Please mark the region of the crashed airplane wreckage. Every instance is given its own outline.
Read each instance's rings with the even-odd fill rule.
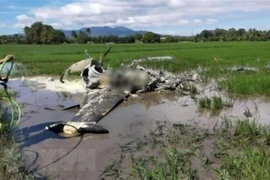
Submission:
[[[200,81],[198,75],[194,74],[188,77],[184,76],[178,76],[166,71],[158,71],[150,69],[146,69],[133,62],[133,63],[127,66],[122,65],[118,70],[109,69],[105,70],[103,67],[103,62],[111,49],[111,46],[101,57],[99,62],[92,58],[80,61],[70,66],[60,78],[60,82],[64,83],[63,78],[67,73],[81,72],[81,76],[86,88],[88,89],[87,102],[79,111],[72,120],[67,122],[57,123],[46,127],[46,129],[59,134],[65,134],[71,137],[86,133],[93,133],[98,134],[105,133],[109,133],[109,131],[96,124],[117,106],[132,94],[137,93],[170,90],[185,90],[184,83],[188,81]]]

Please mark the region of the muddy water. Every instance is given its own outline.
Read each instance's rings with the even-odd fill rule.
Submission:
[[[9,62],[7,63],[6,63],[3,69],[3,73],[7,73],[11,67],[11,63]],[[22,63],[14,63],[13,66],[13,72],[16,72],[17,69],[22,66]]]
[[[62,108],[74,105],[82,102],[84,98],[83,88],[78,84],[73,84],[72,88],[57,82],[48,82],[47,78],[29,80],[22,82],[18,79],[9,81],[9,86],[15,91],[19,92],[17,100],[22,104],[23,117],[19,127],[22,136],[21,143],[27,162],[28,168],[42,172],[46,172],[56,179],[98,179],[104,167],[119,158],[121,149],[120,146],[136,140],[138,138],[142,138],[151,131],[155,129],[158,123],[163,121],[167,121],[171,123],[182,123],[195,124],[205,128],[212,128],[220,118],[216,117],[209,118],[206,114],[199,113],[195,102],[190,96],[182,96],[177,93],[171,93],[167,94],[161,93],[152,93],[142,94],[137,97],[131,97],[110,113],[98,123],[110,131],[109,135],[90,135],[68,139],[59,136],[49,131],[44,130],[45,126],[54,122],[70,120],[77,113],[73,111],[61,111]],[[269,114],[267,111],[267,103],[256,100],[254,104],[253,101],[241,102],[235,102],[234,108],[225,110],[220,114],[229,116],[233,115],[242,116],[247,105],[253,113],[258,106],[260,121],[263,123],[269,123]],[[60,92],[55,89],[55,84],[62,86]],[[73,92],[78,92],[80,93],[70,94]]]

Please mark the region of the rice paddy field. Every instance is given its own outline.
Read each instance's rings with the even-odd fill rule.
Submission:
[[[174,72],[198,68],[198,66],[211,67],[220,67],[234,65],[247,65],[259,67],[264,67],[270,63],[270,42],[224,42],[212,43],[179,43],[157,44],[112,44],[112,50],[108,57],[106,62],[112,66],[118,66],[123,62],[127,62],[137,58],[142,58],[152,56],[164,56],[169,55],[175,57],[175,61],[169,63],[165,61],[153,64],[151,66],[159,68],[164,68]],[[67,44],[63,45],[0,45],[0,56],[3,56],[7,54],[15,54],[17,62],[20,62],[27,66],[30,71],[32,71],[32,75],[49,74],[58,74],[70,64],[86,57],[84,52],[86,48],[92,57],[99,58],[100,54],[106,50],[106,44],[81,45],[73,44],[72,45]]]
[[[230,180],[242,179],[253,180],[270,179],[270,126],[257,123],[261,119],[256,114],[259,106],[255,106],[256,111],[253,112],[247,107],[242,117],[224,116],[219,114],[223,108],[234,108],[234,101],[228,101],[221,96],[205,97],[196,97],[199,93],[195,86],[188,96],[196,101],[197,110],[211,111],[213,116],[220,119],[220,124],[216,126],[209,116],[209,124],[213,124],[214,129],[206,129],[182,123],[181,122],[168,125],[164,122],[157,122],[157,130],[152,130],[143,137],[129,143],[121,145],[121,155],[120,160],[113,163],[104,168],[100,177],[112,179],[141,179],[148,180],[169,179],[173,180],[180,179],[207,179]],[[204,43],[180,43],[158,44],[112,44],[112,49],[105,61],[105,66],[117,68],[123,63],[127,64],[136,59],[158,56],[172,56],[174,60],[152,61],[141,62],[143,66],[150,67],[154,69],[163,69],[175,73],[190,71],[199,74],[204,85],[210,84],[214,81],[217,85],[217,92],[221,92],[224,97],[239,99],[239,101],[260,98],[270,99],[270,42],[226,42]],[[28,76],[59,76],[69,65],[86,58],[85,49],[93,57],[97,59],[108,47],[104,44],[91,44],[87,45],[69,44],[61,45],[0,45],[0,57],[10,54],[15,55],[18,68],[13,77]],[[5,158],[1,158],[0,163],[4,165],[0,168],[0,173],[7,175],[6,170],[10,165],[1,162],[10,162]],[[125,159],[131,160],[131,167],[126,168]],[[179,108],[183,110],[183,107],[178,104]],[[7,153],[3,151],[1,155]]]
[[[105,62],[105,66],[117,67],[122,63],[126,63],[130,62],[134,59],[156,56],[173,56],[175,60],[169,61],[144,62],[144,66],[160,69],[164,69],[175,73],[192,70],[199,70],[199,72],[206,82],[210,78],[220,79],[222,77],[226,77],[226,80],[220,83],[220,87],[227,90],[229,93],[241,96],[258,96],[256,95],[270,96],[270,78],[269,74],[270,64],[270,42],[212,42],[208,43],[179,43],[157,44],[112,44],[112,49]],[[59,75],[70,65],[75,62],[86,58],[85,50],[87,50],[91,56],[98,59],[99,57],[107,48],[105,44],[65,44],[61,45],[1,45],[0,57],[4,57],[7,54],[14,54],[18,63],[24,64],[15,75],[19,76],[54,75]],[[250,70],[238,72],[237,68],[247,67]]]

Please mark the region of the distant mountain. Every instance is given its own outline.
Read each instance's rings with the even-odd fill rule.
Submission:
[[[121,26],[114,27],[114,28],[106,26],[95,26],[90,28],[91,30],[91,35],[92,37],[103,36],[107,36],[112,35],[121,37],[130,36],[128,35],[142,34],[142,35],[146,33],[148,31],[136,31],[129,28],[128,28]],[[71,37],[72,31],[74,30],[62,30],[66,36],[67,37]],[[79,30],[75,30],[75,32],[77,32],[81,31],[85,32],[87,28],[83,28]]]

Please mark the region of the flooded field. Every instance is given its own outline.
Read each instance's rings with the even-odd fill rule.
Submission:
[[[2,45],[2,56],[9,54],[16,54],[16,59],[11,76],[20,78],[12,79],[7,83],[10,93],[15,96],[22,109],[22,116],[17,133],[23,156],[26,160],[27,169],[33,172],[44,172],[47,179],[122,179],[142,179],[146,180],[167,179],[206,179],[228,180],[235,179],[253,180],[258,179],[270,179],[270,114],[268,110],[270,93],[269,58],[269,42],[206,42],[202,43],[123,44],[115,44],[104,65],[105,69],[110,67],[117,68],[122,65],[137,64],[146,68],[152,68],[160,75],[159,71],[168,70],[169,79],[160,78],[161,85],[164,89],[175,89],[176,84],[179,91],[145,93],[130,97],[97,123],[111,132],[105,135],[89,134],[68,139],[66,134],[56,134],[45,129],[46,126],[60,122],[72,120],[81,107],[86,102],[87,94],[85,88],[80,81],[67,80],[65,84],[60,83],[58,79],[50,76],[57,76],[72,64],[87,57],[84,50],[89,50],[90,56],[98,58],[107,46],[92,44],[31,45]],[[36,175],[25,170],[23,161],[17,161],[21,157],[21,151],[14,148],[17,142],[7,144],[8,136],[3,136],[1,143],[2,150],[0,177],[18,177],[12,179],[28,179],[20,178],[22,174]],[[9,62],[4,70],[3,75],[7,73],[10,67]],[[180,84],[173,78],[174,74],[181,80]],[[2,98],[6,96],[5,91],[0,91]],[[13,118],[3,118],[3,122],[8,121]],[[11,173],[7,167],[15,167]],[[69,110],[63,110],[71,106],[76,107]],[[13,173],[17,168],[21,173]],[[165,88],[162,83],[170,84]],[[8,133],[14,129],[8,128]],[[91,115],[91,111],[84,111]],[[19,158],[13,158],[17,154]]]
[[[22,134],[21,145],[23,149],[23,153],[27,159],[27,168],[40,172],[44,172],[56,179],[86,179],[90,177],[93,179],[102,179],[106,174],[114,180],[120,177],[119,166],[117,170],[117,178],[115,167],[110,164],[120,164],[124,179],[130,176],[129,171],[132,165],[130,158],[123,158],[123,151],[128,153],[132,152],[132,156],[140,156],[146,154],[154,155],[160,151],[151,150],[151,143],[146,141],[152,133],[163,133],[158,137],[164,139],[171,136],[165,136],[164,128],[169,132],[175,127],[188,126],[188,133],[194,132],[198,133],[213,129],[222,124],[224,117],[230,117],[245,118],[250,112],[250,118],[256,118],[262,124],[269,124],[269,120],[270,114],[267,109],[268,103],[259,99],[255,99],[242,101],[238,100],[233,101],[233,106],[222,109],[217,116],[212,116],[208,111],[202,112],[198,107],[198,102],[200,98],[206,95],[211,96],[216,95],[220,95],[211,85],[202,89],[200,93],[192,96],[188,95],[184,95],[179,92],[159,93],[158,92],[141,94],[130,97],[124,102],[101,120],[98,124],[109,130],[110,133],[105,135],[97,135],[89,134],[82,137],[70,138],[65,138],[46,130],[45,127],[56,122],[71,120],[79,109],[74,109],[70,111],[63,111],[64,108],[83,103],[86,94],[85,90],[80,81],[67,82],[64,84],[47,77],[32,77],[34,78],[16,79],[9,80],[9,88],[18,93],[17,101],[22,105],[23,118],[19,126],[19,132]],[[210,153],[213,140],[202,140],[202,147],[211,148],[205,153]],[[207,179],[209,174],[202,173],[202,179]],[[146,151],[141,151],[139,146],[140,142]],[[199,166],[194,159],[193,169]],[[188,144],[182,143],[183,146]]]

